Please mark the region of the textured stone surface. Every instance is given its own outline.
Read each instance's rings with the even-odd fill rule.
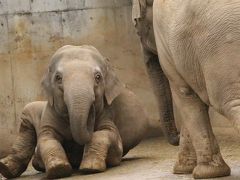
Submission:
[[[30,0],[7,0],[8,13],[10,14],[21,13],[26,13],[30,12]]]
[[[13,87],[13,81],[12,64],[10,60],[9,53],[9,47],[8,38],[9,40],[8,31],[7,18],[4,16],[0,16],[0,68],[0,76],[1,74],[0,83],[0,132],[0,136],[7,132],[10,132],[16,128],[14,128],[15,122],[15,105]],[[2,129],[6,129],[7,130],[3,132]],[[1,151],[1,147],[0,145],[0,149]]]
[[[85,7],[88,8],[92,8],[107,7],[114,7],[115,5],[115,4],[114,0],[85,0]]]
[[[67,8],[67,9],[71,10],[78,9],[83,9],[84,8],[85,0],[66,0]]]
[[[112,8],[126,6],[130,6],[131,4],[131,0],[0,0],[0,15],[5,14],[14,14],[19,13],[17,14],[33,13],[37,12],[40,13],[42,12],[59,11],[79,10],[83,9],[108,8]]]
[[[0,46],[0,54],[7,54],[8,52],[8,25],[6,16],[0,16],[0,43],[1,41]]]
[[[67,7],[66,0],[31,0],[31,12],[38,12],[55,11],[60,11],[66,9],[67,9]]]
[[[8,8],[7,1],[9,0],[0,0],[0,15],[3,14],[7,14],[8,10]]]

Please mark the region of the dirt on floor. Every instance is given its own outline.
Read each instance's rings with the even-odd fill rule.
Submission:
[[[192,175],[176,175],[172,174],[172,170],[175,160],[177,156],[178,147],[175,147],[168,144],[167,143],[164,138],[160,137],[161,138],[154,138],[143,141],[141,144],[131,151],[127,155],[123,160],[120,166],[108,169],[106,172],[102,173],[86,175],[77,172],[71,177],[65,179],[100,180],[136,180],[167,179],[183,179],[185,180],[192,179]],[[224,158],[230,167],[232,171],[231,176],[217,179],[236,180],[240,180],[240,138],[232,128],[216,128],[214,131],[219,142],[222,154]],[[45,179],[45,174],[38,173],[30,167],[29,167],[26,173],[19,178],[18,179],[26,180],[31,179]]]

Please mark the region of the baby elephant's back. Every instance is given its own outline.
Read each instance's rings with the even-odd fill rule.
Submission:
[[[123,144],[124,154],[126,154],[129,150],[137,145],[146,135],[148,127],[148,120],[144,109],[140,102],[134,93],[126,89],[114,100],[112,106],[114,114],[114,121],[119,130],[122,140]]]

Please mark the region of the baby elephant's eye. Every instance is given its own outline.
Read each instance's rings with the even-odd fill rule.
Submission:
[[[62,76],[58,74],[55,76],[55,81],[59,84],[63,83],[62,82]]]
[[[95,80],[98,84],[102,79],[102,77],[100,73],[96,73],[95,76]]]

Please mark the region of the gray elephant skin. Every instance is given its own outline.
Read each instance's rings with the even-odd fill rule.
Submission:
[[[236,0],[209,0],[205,1],[193,0],[137,0],[133,2],[133,21],[141,40],[147,68],[150,75],[163,76],[167,77],[168,83],[163,83],[153,78],[153,84],[157,95],[161,94],[161,91],[155,87],[162,85],[172,95],[172,99],[180,115],[181,123],[180,148],[178,158],[174,167],[174,173],[179,174],[187,174],[192,173],[194,178],[210,178],[230,175],[230,169],[223,159],[220,152],[219,146],[213,133],[209,118],[208,109],[211,107],[231,121],[239,133],[240,127],[240,55],[239,51],[240,47],[240,1]],[[171,102],[167,102],[167,106],[159,106],[172,113]],[[163,71],[157,74],[151,67],[157,67]],[[165,128],[165,134],[169,134],[170,130]]]
[[[76,169],[80,168],[83,172],[101,172],[105,170],[107,166],[114,166],[119,165],[121,159],[127,152],[138,144],[145,136],[149,127],[145,112],[136,96],[122,84],[105,58],[93,46],[72,46],[68,45],[61,48],[54,54],[51,60],[46,74],[42,81],[42,85],[48,97],[48,101],[36,102],[31,103],[25,106],[21,116],[21,125],[19,134],[8,156],[0,160],[0,173],[8,178],[12,178],[20,176],[26,169],[33,155],[34,155],[32,163],[34,168],[39,171],[46,171],[48,178],[57,178],[71,175],[72,169]]]

